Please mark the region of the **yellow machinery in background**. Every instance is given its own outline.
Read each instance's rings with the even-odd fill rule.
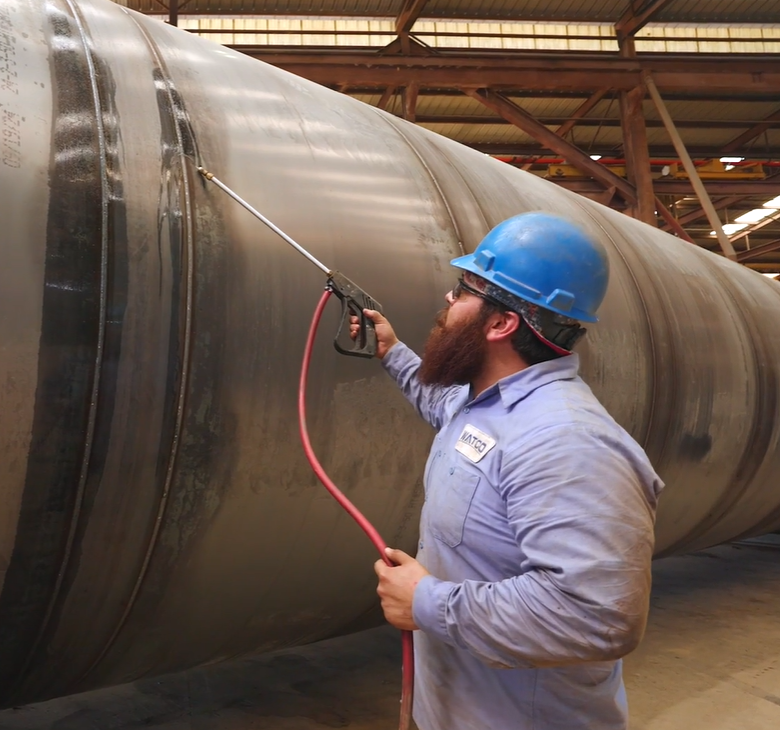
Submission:
[[[713,159],[696,167],[697,173],[702,180],[750,180],[765,179],[766,175],[762,164],[758,163],[746,165],[731,165],[727,166],[719,160]],[[680,163],[674,163],[664,168],[664,176],[668,176],[674,179],[689,179],[688,173]]]
[[[766,178],[763,165],[759,163],[726,166],[721,160],[713,159],[697,166],[697,172],[702,180],[757,180]],[[570,164],[550,164],[547,169],[546,179],[583,179],[589,177],[585,172]],[[688,174],[681,163],[671,163],[663,167],[660,177],[676,179],[688,179]],[[603,165],[620,177],[626,178],[626,165]]]

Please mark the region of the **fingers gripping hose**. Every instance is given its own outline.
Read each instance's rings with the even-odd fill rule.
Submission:
[[[298,399],[299,429],[304,450],[312,468],[316,475],[328,491],[349,514],[366,534],[378,551],[381,557],[388,566],[394,565],[385,553],[386,545],[376,529],[328,477],[313,451],[309,437],[306,422],[306,386],[313,345],[321,317],[331,292],[326,289],[318,304],[313,317],[306,343],[301,370]],[[402,631],[403,667],[401,706],[399,730],[409,730],[411,719],[414,679],[413,635],[411,631]]]

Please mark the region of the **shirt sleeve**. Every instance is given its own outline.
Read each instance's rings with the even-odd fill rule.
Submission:
[[[446,421],[447,417],[468,394],[468,386],[457,386],[447,387],[422,385],[416,377],[421,361],[420,357],[404,344],[400,342],[393,346],[381,361],[384,368],[396,382],[407,399],[414,407],[422,418],[437,430],[441,428]]]
[[[469,581],[453,583],[426,576],[418,585],[412,604],[417,626],[451,645],[467,650],[488,665],[509,668],[538,667],[617,659],[635,649],[644,632],[649,604],[656,498],[663,485],[648,464],[639,460],[625,441],[571,426],[537,433],[533,444],[504,455],[499,488],[505,501],[508,517],[523,556],[520,574],[497,582]]]

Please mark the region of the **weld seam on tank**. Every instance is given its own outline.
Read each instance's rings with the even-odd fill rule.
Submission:
[[[771,395],[771,409],[767,404],[767,397],[763,401],[766,413],[769,417],[765,419],[761,418],[762,410],[760,408],[757,417],[758,423],[772,423],[772,428],[767,430],[766,443],[766,453],[768,453],[773,437],[777,443],[779,425],[777,419],[770,416],[777,411],[778,381],[774,376],[776,372],[770,368],[762,368],[760,366],[755,369],[764,374],[761,378],[762,386],[768,382],[768,377],[772,377],[774,387],[766,390],[765,395]],[[780,502],[778,506],[759,522],[733,539],[735,540],[750,536],[760,535],[776,527],[777,523],[780,519]],[[764,349],[763,353],[766,357],[765,362],[769,361],[768,355]],[[765,347],[762,338],[761,347]]]
[[[91,393],[84,449],[75,498],[63,555],[48,605],[38,632],[18,676],[17,685],[13,691],[18,691],[23,682],[25,673],[29,667],[51,620],[71,557],[77,528],[82,509],[88,471],[93,445],[105,339],[108,265],[108,208],[109,192],[105,132],[102,116],[102,109],[95,65],[83,19],[72,0],[63,0],[70,10],[81,41],[88,70],[95,115],[95,126],[98,143],[101,186],[101,249],[98,338],[96,345],[95,368]]]
[[[588,216],[597,228],[603,232],[603,236],[608,240],[616,253],[623,262],[634,286],[635,291],[643,311],[649,340],[650,350],[652,354],[651,361],[651,376],[650,381],[651,387],[650,402],[647,414],[647,423],[642,437],[635,440],[645,449],[654,423],[656,411],[657,388],[659,368],[655,334],[649,308],[638,279],[628,261],[624,252],[599,219],[594,216],[590,207],[583,201],[575,201]]]
[[[169,499],[180,443],[190,368],[193,302],[194,262],[194,243],[192,219],[192,203],[185,145],[176,113],[176,105],[171,90],[175,87],[155,43],[146,30],[126,8],[120,8],[139,30],[166,84],[166,94],[168,98],[168,111],[172,120],[180,155],[185,213],[185,250],[187,257],[185,307],[185,322],[182,352],[180,385],[177,397],[176,420],[163,490],[155,522],[139,572],[124,610],[108,640],[95,659],[74,685],[83,683],[109,652],[125,624],[136,602],[157,545]]]
[[[730,481],[730,488],[724,492],[698,524],[691,529],[688,534],[669,546],[663,553],[671,552],[702,537],[710,528],[719,523],[732,507],[739,502],[749,488],[763,461],[754,458],[753,448],[756,442],[756,436],[762,431],[761,405],[765,391],[765,383],[759,368],[760,357],[757,348],[757,341],[761,337],[754,337],[755,329],[750,321],[744,316],[743,308],[730,288],[720,267],[707,256],[701,256],[710,275],[719,284],[718,291],[732,302],[733,308],[729,311],[738,321],[739,328],[751,334],[747,339],[752,362],[756,386],[753,401],[756,410],[749,431],[744,440],[745,445],[737,465],[733,472],[734,479]],[[764,445],[768,446],[768,436]]]
[[[680,369],[676,366],[680,359],[676,342],[672,336],[673,328],[670,316],[673,306],[641,256],[636,254],[633,266],[629,266],[632,279],[635,283],[637,292],[645,311],[647,328],[650,335],[651,352],[653,367],[651,407],[650,417],[644,441],[642,445],[655,465],[662,465],[670,447],[669,436],[674,410],[668,407],[664,416],[664,408],[658,408],[662,395],[668,403],[676,403],[679,389],[677,375]],[[660,386],[662,370],[660,366],[659,355],[661,339],[659,332],[666,335],[664,344],[667,357],[666,364],[673,375],[665,380],[664,388]],[[655,308],[647,304],[647,295],[651,295],[660,305]],[[634,268],[640,269],[644,275],[640,278],[635,275]],[[650,317],[651,311],[657,312],[657,318]],[[643,282],[647,289],[643,291]]]
[[[475,194],[468,181],[463,175],[460,168],[452,159],[443,148],[436,145],[434,148],[449,164],[455,174],[462,183],[465,190],[467,190],[474,206],[479,212],[483,226],[484,236],[493,226],[488,221],[485,212],[480,203],[478,198]],[[478,245],[480,239],[474,241],[474,246]],[[463,250],[463,245],[461,240],[461,250]]]
[[[463,239],[455,217],[447,199],[442,190],[436,177],[421,154],[399,127],[397,126],[389,115],[373,108],[371,109],[402,138],[407,145],[412,151],[428,174],[435,187],[451,221],[458,245],[461,256],[466,254],[463,243]]]

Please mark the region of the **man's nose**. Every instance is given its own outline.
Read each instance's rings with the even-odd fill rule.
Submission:
[[[445,300],[448,305],[448,306],[452,306],[453,302],[455,301],[451,290],[445,294]]]

